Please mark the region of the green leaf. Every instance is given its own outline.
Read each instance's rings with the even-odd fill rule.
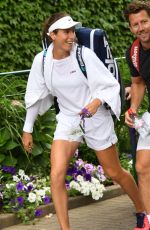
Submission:
[[[18,146],[20,145],[12,140],[11,140],[9,141],[8,142],[5,148],[7,150],[11,150],[17,147]]]
[[[0,147],[1,147],[6,144],[6,143],[9,139],[10,138],[10,134],[8,130],[4,128],[0,130]]]
[[[6,157],[3,162],[3,165],[10,166],[15,166],[17,162],[17,159],[11,156],[12,157],[7,156]]]
[[[32,155],[35,156],[41,155],[43,151],[43,148],[39,145],[37,145],[35,144],[32,151]]]
[[[0,163],[5,159],[5,155],[4,154],[0,154]]]

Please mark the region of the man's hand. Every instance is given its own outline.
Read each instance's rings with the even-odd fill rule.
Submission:
[[[23,132],[22,141],[24,148],[27,152],[31,153],[32,151],[33,145],[33,141],[32,134],[31,133]]]
[[[89,114],[92,116],[96,113],[98,108],[102,103],[99,99],[95,98],[97,99],[95,99],[90,103],[83,108],[86,108],[87,109]],[[82,114],[82,110],[81,113],[79,114]]]
[[[127,101],[131,99],[131,87],[129,86],[130,87],[125,87],[125,96]]]
[[[134,123],[131,117],[130,116],[128,111],[126,111],[125,114],[125,122],[129,127],[134,128]],[[137,114],[136,113],[136,110],[134,109],[132,109],[133,113]]]

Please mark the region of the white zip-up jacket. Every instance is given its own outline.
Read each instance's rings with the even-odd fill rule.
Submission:
[[[88,48],[83,47],[82,52],[83,59],[85,63],[87,75],[87,80],[83,74],[83,78],[85,79],[85,84],[88,84],[92,98],[96,98],[100,99],[103,103],[106,102],[111,108],[111,109],[119,120],[121,106],[120,97],[119,93],[120,89],[119,83],[117,81],[109,71],[99,59],[93,51]],[[52,83],[52,75],[53,67],[54,63],[52,53],[53,48],[53,44],[51,44],[48,49],[45,59],[44,68],[44,75],[43,72],[43,51],[36,55],[33,62],[28,81],[26,90],[25,99],[26,107],[27,109],[32,106],[37,102],[40,101],[40,106],[38,111],[39,115],[44,113],[52,106],[53,102],[53,97],[54,95]],[[75,68],[80,69],[79,65],[76,58],[76,49],[77,45],[75,45],[72,50],[70,56],[72,59],[73,64]],[[66,88],[65,93],[67,94]],[[78,97],[77,100],[78,102]]]

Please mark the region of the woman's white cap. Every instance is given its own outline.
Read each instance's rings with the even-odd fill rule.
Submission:
[[[63,17],[55,22],[49,27],[48,32],[47,34],[49,35],[50,33],[57,29],[67,29],[75,26],[80,27],[83,25],[79,22],[75,21],[73,21],[73,20],[70,16],[67,16]]]

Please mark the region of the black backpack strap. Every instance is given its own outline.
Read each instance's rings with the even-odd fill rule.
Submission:
[[[43,69],[43,73],[44,75],[44,70],[45,60],[47,52],[47,47],[45,50],[44,48],[43,56],[43,60],[42,65]]]
[[[54,106],[56,114],[58,114],[60,110],[59,107],[57,100],[57,97],[54,97]],[[45,60],[47,53],[47,48],[45,48],[43,54],[42,66],[43,68],[43,77],[44,75],[44,70]]]
[[[77,45],[76,56],[79,66],[82,72],[87,79],[87,77],[86,67],[82,56],[82,45]]]

